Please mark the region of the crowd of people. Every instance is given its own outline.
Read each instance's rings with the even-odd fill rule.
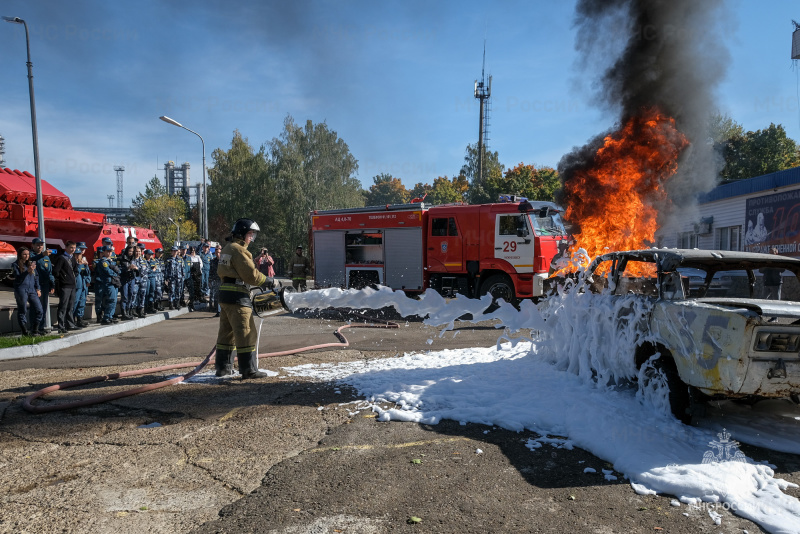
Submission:
[[[40,335],[46,332],[45,312],[48,308],[50,295],[58,295],[58,306],[53,328],[63,333],[84,328],[88,325],[84,318],[90,285],[93,290],[96,321],[101,324],[111,324],[123,320],[131,320],[164,310],[164,294],[167,294],[168,309],[173,310],[188,307],[189,311],[194,311],[196,302],[206,303],[219,314],[218,294],[221,281],[217,271],[220,255],[219,246],[211,253],[211,244],[204,239],[198,247],[173,246],[166,257],[162,248],[148,249],[133,236],[128,236],[124,249],[117,254],[110,238],[102,238],[103,246],[97,247],[91,267],[84,254],[87,248],[86,243],[67,241],[63,253],[46,249],[42,240],[36,237],[29,248],[20,246],[12,271],[13,284],[20,328],[23,335]]]
[[[102,246],[97,248],[91,266],[85,255],[88,246],[83,242],[66,241],[63,252],[46,249],[43,240],[34,238],[30,248],[20,247],[11,272],[20,328],[23,335],[40,335],[48,332],[45,313],[48,308],[50,295],[58,296],[58,306],[53,328],[62,334],[88,326],[85,313],[89,291],[93,291],[96,322],[105,325],[144,317],[148,314],[187,307],[194,312],[196,303],[203,302],[220,317],[223,310],[219,292],[226,293],[224,278],[218,267],[228,265],[222,260],[223,249],[219,246],[213,247],[205,238],[197,247],[185,245],[173,246],[165,256],[162,248],[148,249],[133,236],[129,236],[123,249],[117,253],[110,238],[102,238]],[[306,276],[311,274],[310,262],[303,254],[302,246],[298,246],[289,270],[296,290],[306,291]],[[266,248],[262,248],[254,259],[247,251],[248,260],[258,274],[271,281],[275,275],[275,261]],[[246,251],[243,235],[233,233],[232,237],[241,237]]]

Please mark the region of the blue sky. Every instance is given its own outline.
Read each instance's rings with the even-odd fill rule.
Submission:
[[[169,1],[109,2],[105,1],[5,0],[0,6],[0,15],[23,17],[30,27],[42,177],[70,196],[75,206],[108,206],[107,195],[116,194],[115,165],[125,165],[124,206],[134,197],[168,160],[191,163],[191,182],[202,180],[201,145],[197,136],[158,120],[159,115],[169,116],[204,136],[208,167],[213,149],[228,147],[236,128],[256,147],[279,135],[287,113],[299,123],[324,121],[348,144],[360,167],[358,176],[367,188],[376,174],[386,172],[401,178],[407,187],[459,172],[467,145],[478,140],[478,103],[473,97],[473,83],[479,76],[485,39],[487,72],[493,76],[490,146],[508,168],[520,162],[556,166],[561,156],[614,125],[615,116],[594,106],[590,89],[595,70],[580,70],[575,49],[574,2],[535,0],[526,2],[318,1],[278,2]],[[728,67],[726,77],[715,90],[717,107],[748,129],[760,129],[772,122],[783,124],[792,138],[800,140],[797,69],[790,60],[792,19],[800,20],[800,5],[787,1],[725,0],[717,23],[729,57],[718,58]],[[23,26],[0,22],[0,133],[6,140],[6,166],[34,172]]]

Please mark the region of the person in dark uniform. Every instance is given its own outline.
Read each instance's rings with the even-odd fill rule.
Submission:
[[[297,291],[307,291],[306,277],[311,273],[310,262],[308,258],[303,256],[303,247],[299,244],[296,248],[295,256],[292,260],[291,265],[292,265],[291,270],[293,287]]]
[[[41,293],[38,276],[36,263],[30,260],[30,250],[22,246],[17,252],[17,260],[12,265],[14,294],[17,306],[18,316],[18,321],[23,336],[31,335],[35,336],[39,335],[39,325],[43,314],[39,298]],[[29,320],[29,310],[35,312]]]
[[[165,262],[165,269],[164,273],[169,287],[168,291],[169,295],[169,310],[180,309],[180,302],[183,283],[183,274],[184,270],[183,261],[179,254],[179,249],[176,245],[171,248],[171,256]]]
[[[76,243],[68,240],[65,244],[65,250],[63,254],[56,255],[52,263],[52,267],[53,275],[56,281],[57,291],[59,300],[57,312],[58,322],[58,332],[63,334],[70,330],[78,330],[79,328],[75,322],[73,314],[75,300],[77,281],[77,263],[73,256],[76,248]]]
[[[40,302],[43,312],[38,329],[41,332],[47,332],[46,325],[46,317],[49,304],[49,295],[55,294],[55,281],[52,272],[52,263],[49,256],[50,252],[45,246],[44,242],[39,238],[32,239],[32,253],[30,259],[36,263],[40,287]]]
[[[216,375],[220,377],[233,374],[233,351],[237,350],[240,373],[243,379],[262,378],[269,375],[258,370],[256,347],[257,335],[248,286],[273,287],[273,281],[257,270],[247,246],[255,239],[260,229],[252,219],[238,219],[231,230],[231,240],[222,250],[219,261],[218,273],[222,281],[219,293],[221,311],[215,358]]]
[[[219,289],[221,282],[218,272],[219,260],[221,253],[221,249],[218,245],[215,249],[210,262],[209,279],[209,288],[210,292],[209,299],[209,309],[212,309],[216,312],[214,317],[220,317],[219,296]]]

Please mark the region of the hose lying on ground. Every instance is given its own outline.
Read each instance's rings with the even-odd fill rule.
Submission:
[[[23,403],[23,408],[27,411],[33,413],[45,413],[92,405],[110,401],[157,389],[179,383],[190,378],[200,372],[209,363],[217,351],[214,347],[203,361],[197,362],[174,364],[152,368],[115,373],[55,384],[40,390],[26,397]],[[32,404],[34,400],[54,391],[67,389],[92,383],[148,374],[187,367],[195,367],[190,372],[178,377],[110,394],[102,395],[70,402],[44,406]],[[257,354],[258,358],[284,356],[321,348],[344,348],[349,346],[349,342],[341,332],[348,328],[399,328],[399,325],[393,322],[367,317],[361,314],[354,314],[362,318],[383,324],[369,324],[343,325],[333,333],[340,341],[336,343],[326,343],[282,351]]]

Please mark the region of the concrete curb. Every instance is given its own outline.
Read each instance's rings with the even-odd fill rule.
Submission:
[[[0,349],[0,360],[20,359],[44,355],[82,343],[134,330],[175,317],[188,313],[188,309],[166,311],[150,316],[130,321],[123,321],[110,325],[98,325],[87,331],[66,335],[62,338],[36,344]]]

